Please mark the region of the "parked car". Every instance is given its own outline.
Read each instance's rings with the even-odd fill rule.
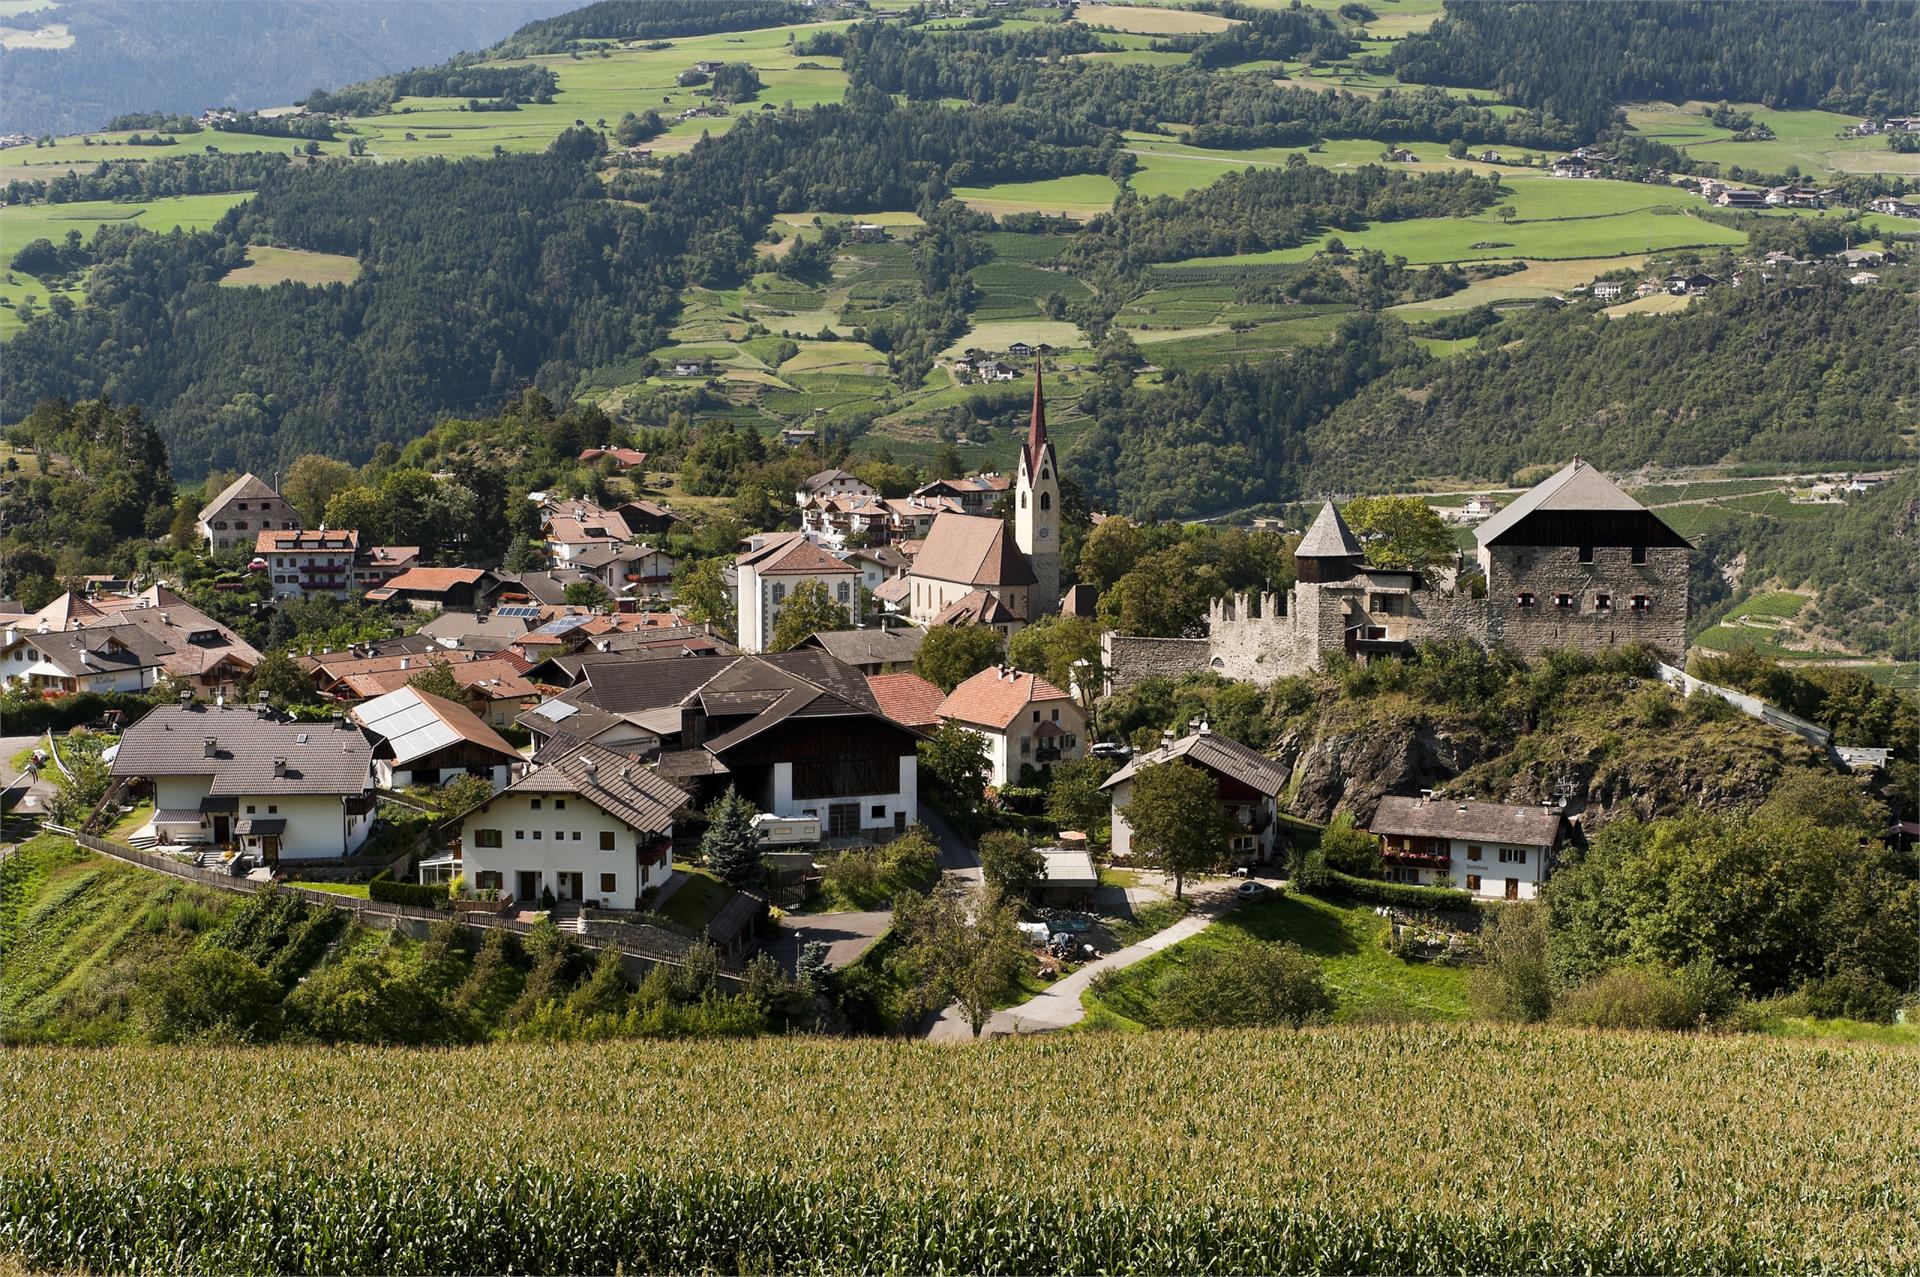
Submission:
[[[1089,754],[1094,757],[1101,758],[1119,759],[1129,757],[1133,751],[1131,747],[1123,742],[1111,741],[1102,741],[1095,743],[1089,747]]]
[[[1272,889],[1266,884],[1262,882],[1250,880],[1242,883],[1235,889],[1237,896],[1248,899],[1257,898],[1269,893]]]

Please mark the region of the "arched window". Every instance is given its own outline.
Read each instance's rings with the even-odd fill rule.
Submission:
[[[1028,494],[1022,490],[1019,497],[1020,508],[1025,509],[1028,504]]]
[[[1040,496],[1040,510],[1046,511],[1051,509],[1051,494],[1043,492]]]

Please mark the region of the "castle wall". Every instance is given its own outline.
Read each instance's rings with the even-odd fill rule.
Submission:
[[[1486,641],[1532,658],[1556,647],[1594,652],[1638,642],[1677,657],[1686,650],[1689,551],[1676,547],[1649,547],[1644,565],[1631,563],[1631,547],[1601,545],[1593,549],[1593,562],[1583,564],[1575,547],[1535,546],[1493,547],[1486,551],[1488,620]],[[1641,613],[1631,609],[1635,594],[1647,595],[1652,606]],[[1533,595],[1532,607],[1520,607],[1516,600],[1523,591]],[[1572,595],[1571,607],[1556,607],[1556,594]],[[1611,607],[1602,611],[1596,604],[1600,594],[1610,595]]]
[[[1174,678],[1208,669],[1210,640],[1203,638],[1161,638],[1126,636],[1107,632],[1102,635],[1102,652],[1105,669],[1105,693],[1110,694],[1151,678]]]

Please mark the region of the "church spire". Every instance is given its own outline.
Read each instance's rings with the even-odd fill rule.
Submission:
[[[1030,426],[1025,448],[1025,456],[1029,475],[1037,474],[1041,452],[1048,447],[1041,369],[1036,361]]]

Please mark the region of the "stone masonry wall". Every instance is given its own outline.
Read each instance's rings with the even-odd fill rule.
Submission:
[[[1151,678],[1176,678],[1208,668],[1209,640],[1202,638],[1156,638],[1119,635],[1109,632],[1102,635],[1103,662],[1105,667],[1105,691],[1110,694]]]
[[[1689,551],[1679,548],[1649,548],[1645,564],[1633,564],[1629,547],[1597,546],[1591,563],[1582,563],[1574,547],[1497,547],[1488,553],[1488,643],[1507,646],[1528,659],[1554,648],[1573,648],[1593,652],[1639,642],[1676,657],[1686,650]],[[1646,612],[1634,612],[1630,604],[1634,594],[1647,594],[1652,604]],[[1559,592],[1573,595],[1573,606],[1559,609],[1553,601]],[[1533,607],[1519,608],[1515,599],[1522,591],[1534,594]],[[1611,607],[1603,612],[1595,605],[1598,594],[1610,594]]]

